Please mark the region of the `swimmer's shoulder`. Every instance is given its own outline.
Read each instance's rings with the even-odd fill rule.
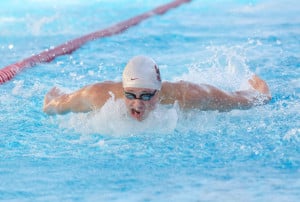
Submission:
[[[86,90],[86,93],[92,94],[97,96],[101,95],[105,97],[106,97],[106,95],[113,93],[117,98],[121,96],[123,92],[123,90],[122,83],[120,82],[108,81],[103,82],[97,83],[87,86],[85,92]]]
[[[164,92],[168,93],[168,92],[170,93],[171,92],[180,90],[184,88],[188,88],[188,86],[192,85],[192,83],[185,81],[182,80],[174,82],[164,81],[162,84],[162,86],[161,91]]]
[[[101,82],[92,84],[85,87],[84,88],[85,90],[90,91],[100,91],[115,90],[113,91],[117,90],[122,89],[122,83],[120,82],[108,81],[104,81],[106,82]]]
[[[181,104],[183,105],[183,104],[186,100],[190,96],[191,92],[196,93],[203,95],[206,91],[207,86],[204,84],[197,84],[187,81],[180,80],[180,81],[173,82],[169,82],[167,81],[162,83],[162,89],[161,87],[160,97],[161,103],[165,104],[171,104],[177,101]]]
[[[107,100],[112,97],[114,97],[118,99],[123,95],[122,88],[122,83],[120,82],[106,81],[104,82],[96,83],[86,86],[81,89],[80,96],[84,98],[89,101],[93,108],[98,108],[102,107]]]
[[[176,100],[181,99],[182,95],[181,94],[181,89],[182,89],[181,85],[182,85],[181,81],[175,82],[164,81],[162,84],[162,86],[160,92],[160,103],[163,104],[173,104]]]
[[[179,80],[180,81],[172,82],[166,81],[162,83],[162,91],[166,91],[170,92],[175,91],[184,91],[188,90],[199,89],[203,88],[204,89],[209,87],[213,87],[211,85],[200,83],[202,84],[194,83],[189,81]]]

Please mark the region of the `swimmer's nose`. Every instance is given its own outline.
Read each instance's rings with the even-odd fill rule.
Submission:
[[[136,99],[133,101],[133,105],[137,110],[141,110],[144,109],[145,105],[143,101],[138,99]]]

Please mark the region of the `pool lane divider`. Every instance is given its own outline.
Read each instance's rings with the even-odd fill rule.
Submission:
[[[46,63],[50,62],[59,56],[70,54],[74,51],[79,48],[86,43],[93,40],[118,34],[123,32],[131,27],[136,25],[145,20],[156,15],[161,15],[165,13],[169,10],[177,7],[184,3],[190,2],[192,0],[176,0],[169,3],[159,6],[152,10],[136,16],[127,20],[118,23],[105,29],[94,32],[72,40],[68,41],[65,43],[53,48],[34,55],[30,57],[16,63],[12,64],[0,69],[0,85],[10,80],[17,74],[23,70],[41,63]]]

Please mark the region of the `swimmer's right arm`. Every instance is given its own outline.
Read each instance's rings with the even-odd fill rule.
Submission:
[[[94,110],[102,107],[108,99],[112,97],[116,98],[120,98],[123,94],[122,86],[121,82],[112,82],[106,81],[108,82],[104,82],[95,84],[84,87],[72,93],[68,94],[62,92],[56,87],[52,88],[46,95],[44,101],[43,111],[49,115],[60,114],[64,114],[70,112],[86,112]]]
[[[64,114],[70,112],[87,112],[92,110],[92,105],[90,101],[86,95],[87,95],[88,88],[86,87],[72,93],[68,94],[64,93],[58,89],[59,88],[54,87],[45,95],[44,102],[43,110],[46,114],[50,115],[59,114]]]

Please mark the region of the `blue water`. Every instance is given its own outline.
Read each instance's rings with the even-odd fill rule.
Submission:
[[[300,200],[300,42],[300,3],[295,0],[251,0],[202,1],[198,0],[174,9],[164,15],[153,17],[119,35],[92,41],[70,55],[62,56],[47,64],[41,64],[20,73],[12,80],[0,86],[0,201],[193,201],[241,201],[245,202],[262,201],[284,201],[295,202]],[[193,111],[183,112],[176,106],[157,109],[156,114],[161,120],[151,117],[142,124],[122,119],[119,115],[121,106],[118,102],[110,101],[103,110],[85,114],[71,114],[49,117],[42,112],[43,97],[50,88],[55,85],[69,92],[91,83],[107,80],[120,80],[123,67],[133,55],[146,54],[154,58],[160,66],[163,79],[173,81],[182,79],[198,83],[209,83],[225,90],[239,90],[248,88],[247,79],[253,72],[259,75],[269,83],[273,98],[270,104],[246,110],[234,110],[226,113]],[[149,10],[168,1],[117,0],[66,1],[50,0],[36,0],[14,1],[5,0],[0,2],[0,68],[87,33],[101,29]]]

